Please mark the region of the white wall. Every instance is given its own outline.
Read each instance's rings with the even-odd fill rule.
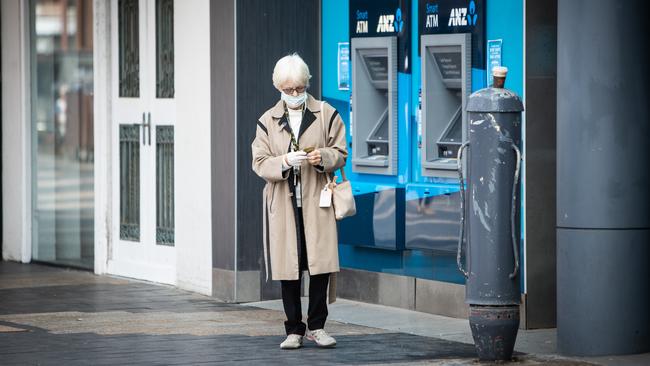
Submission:
[[[175,179],[176,209],[175,213],[178,287],[210,295],[211,291],[212,255],[211,232],[211,169],[210,156],[211,152],[210,125],[210,38],[209,0],[184,0],[175,2],[175,90],[177,102],[177,118],[175,130]]]
[[[111,217],[111,208],[112,200],[109,195],[111,191],[111,177],[112,131],[110,127],[111,115],[111,70],[111,56],[110,3],[105,0],[93,0],[94,17],[93,38],[94,39],[93,60],[94,106],[94,153],[96,158],[94,162],[94,187],[95,191],[94,222],[95,247],[94,254],[94,271],[98,274],[106,273],[110,239]]]
[[[28,35],[27,0],[0,2],[2,17],[1,21],[2,53],[2,148],[2,247],[3,259],[27,262],[31,261],[31,206],[30,193],[31,189],[30,172],[31,161],[30,138],[29,89],[28,51],[27,47]]]

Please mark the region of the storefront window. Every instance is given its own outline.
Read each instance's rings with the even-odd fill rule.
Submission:
[[[30,4],[31,26],[31,72],[32,150],[33,260],[42,261],[92,269],[94,260],[94,189],[93,172],[94,168],[93,121],[93,21],[92,0],[32,0]]]

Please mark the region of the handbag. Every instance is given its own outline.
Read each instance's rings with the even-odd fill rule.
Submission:
[[[328,173],[327,175],[328,181],[328,186],[332,193],[332,203],[336,220],[341,220],[356,214],[356,206],[351,184],[345,177],[344,166],[339,169],[341,174],[342,181],[338,184],[336,175],[332,179]],[[324,102],[321,100],[321,127],[325,137],[324,141],[327,141],[327,137],[324,122]]]
[[[335,175],[333,179],[328,178],[329,186],[332,193],[332,203],[336,220],[341,220],[356,214],[356,205],[350,181],[347,180],[343,167],[340,169],[342,181],[339,183],[336,182],[337,177]]]

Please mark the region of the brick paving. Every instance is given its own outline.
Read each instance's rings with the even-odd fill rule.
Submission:
[[[292,351],[279,350],[279,344],[284,338],[281,312],[219,302],[213,298],[164,286],[39,265],[0,262],[0,365],[190,365],[211,364],[266,365],[399,364],[470,365],[476,363],[473,345],[329,321],[326,328],[337,338],[338,344],[335,349],[319,349],[307,341],[303,349]],[[533,365],[587,365],[560,359],[539,359],[531,356],[517,355],[518,364]]]

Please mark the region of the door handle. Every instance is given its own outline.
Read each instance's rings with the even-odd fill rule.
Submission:
[[[142,144],[145,145],[146,145],[146,137],[145,132],[146,134],[145,127],[146,124],[145,119],[145,112],[143,112],[142,115],[142,125],[141,123],[142,129]]]
[[[134,124],[137,125],[141,125],[142,127],[142,144],[146,146],[148,144],[150,147],[151,143],[151,112],[143,112],[142,115],[142,123],[140,124]],[[148,143],[147,140],[147,132],[148,134]]]
[[[148,112],[148,119],[147,123],[148,135],[148,141],[149,147],[151,144],[151,112]]]

